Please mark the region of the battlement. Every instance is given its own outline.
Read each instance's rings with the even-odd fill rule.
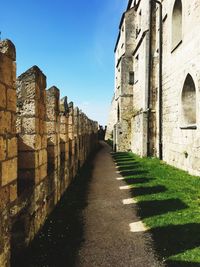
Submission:
[[[46,77],[38,67],[34,66],[22,74],[16,80],[16,56],[15,47],[10,40],[0,41],[0,90],[1,94],[0,103],[0,208],[1,231],[0,246],[0,266],[10,266],[10,258],[20,253],[21,249],[27,246],[39,231],[48,216],[60,199],[86,160],[89,155],[97,146],[98,127],[98,123],[91,120],[76,107],[75,108],[73,102],[68,103],[67,97],[60,99],[60,91],[55,85],[46,91]]]

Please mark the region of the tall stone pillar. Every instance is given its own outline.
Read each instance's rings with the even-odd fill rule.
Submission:
[[[74,151],[75,155],[74,154],[75,163],[74,161],[75,167],[75,176],[78,172],[80,163],[79,165],[79,110],[77,106],[74,110],[74,132],[75,148],[75,153]]]
[[[86,160],[88,156],[89,144],[89,121],[87,117],[84,119],[86,120],[85,125],[85,139],[86,147],[85,160]]]
[[[17,130],[19,138],[18,153],[19,153],[18,164],[18,176],[19,194],[26,194],[31,203],[31,205],[26,218],[28,220],[31,226],[26,228],[27,234],[26,243],[33,239],[33,238],[44,222],[47,214],[47,201],[48,191],[47,168],[47,144],[46,121],[46,77],[38,67],[34,66],[18,77],[17,84]]]
[[[68,106],[67,97],[65,97],[61,99],[60,104],[60,147],[61,155],[60,159],[61,161],[60,176],[64,178],[64,183],[62,189],[62,193],[64,193],[64,192],[69,185],[70,182],[69,177],[69,141],[68,128],[69,110]]]
[[[69,144],[69,165],[70,181],[73,177],[74,178],[75,173],[74,164],[75,148],[74,131],[74,109],[73,102],[70,102],[69,105],[69,117],[68,126]]]
[[[79,161],[80,169],[83,165],[83,115],[82,111],[80,111],[79,116]]]
[[[0,243],[0,267],[9,266],[10,256],[10,230],[11,226],[10,215],[9,209],[11,204],[16,200],[17,196],[17,150],[16,127],[16,62],[15,64],[16,57],[15,48],[11,41],[6,40],[0,42],[0,113],[0,182],[0,220],[1,224]]]
[[[60,178],[62,179],[62,177],[60,177],[60,117],[59,104],[60,93],[59,89],[54,86],[47,90],[47,143],[48,165],[48,170],[49,186],[50,190],[49,195],[49,212],[52,212],[51,211],[60,198],[61,184]]]
[[[82,112],[83,111],[79,110],[78,122],[79,126],[78,133],[79,144],[78,149],[79,153],[78,151],[78,167],[80,170],[81,166],[81,156],[82,150],[81,152],[82,146],[82,131],[81,122]]]

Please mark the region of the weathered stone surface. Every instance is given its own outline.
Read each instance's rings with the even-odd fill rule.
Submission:
[[[12,89],[8,89],[7,92],[7,109],[11,111],[16,112],[16,90]]]
[[[0,140],[0,158],[1,162],[3,160],[5,160],[6,156],[6,151],[7,153],[6,147],[7,149],[6,143],[6,139],[4,139],[1,135]]]
[[[16,60],[16,50],[14,45],[11,41],[7,39],[8,40],[4,40],[0,42],[0,52],[10,58],[14,61]]]
[[[16,200],[17,198],[17,185],[18,184],[14,183],[10,185],[10,202],[12,202]]]
[[[0,100],[0,108],[4,108],[5,110],[6,106],[6,89],[4,85],[0,83],[0,91],[1,95]]]
[[[1,95],[0,104],[0,236],[0,266],[5,267],[10,266],[10,243],[12,239],[12,254],[17,256],[21,249],[27,246],[38,232],[44,223],[47,217],[58,202],[70,183],[72,179],[77,173],[89,154],[97,146],[97,123],[90,120],[79,112],[78,108],[74,108],[73,103],[67,104],[67,96],[60,101],[60,96],[59,89],[54,86],[46,91],[46,77],[38,67],[34,66],[18,77],[16,82],[15,48],[10,41],[0,42],[0,91]],[[16,84],[17,84],[17,97],[16,94]]]
[[[16,126],[16,95],[15,84],[16,78],[15,55],[15,46],[8,40],[0,41],[0,266],[5,267],[10,266],[10,244],[11,232],[10,234],[11,225],[9,209],[13,201],[16,200],[17,194],[17,189],[16,185],[17,181],[17,149]]]
[[[67,109],[69,109],[68,104],[68,100],[66,96],[64,97],[60,100],[60,112],[66,114],[67,114],[69,110]]]
[[[159,23],[160,10],[157,3],[152,4],[152,22],[151,29],[149,29],[150,1],[140,0],[142,1],[129,1],[130,5],[123,16],[120,25],[119,37],[116,44],[115,51],[115,90],[108,125],[107,138],[113,138],[114,146],[117,150],[131,150],[135,153],[141,156],[145,156],[149,155],[163,158],[167,163],[187,171],[195,175],[200,175],[199,166],[199,147],[200,133],[199,128],[200,124],[199,115],[200,106],[199,95],[200,78],[199,65],[200,59],[199,46],[200,38],[198,33],[200,18],[199,14],[200,10],[200,2],[196,1],[192,2],[186,1],[182,7],[177,12],[173,12],[174,3],[166,0],[161,1],[163,10],[162,63],[162,74],[160,78],[159,73],[160,65],[159,63],[160,49],[159,45],[161,29]],[[159,97],[162,96],[161,105],[159,105]],[[159,80],[162,84],[162,88],[160,87]],[[162,118],[160,122],[160,114]]]
[[[6,185],[13,181],[17,179],[17,171],[16,173],[17,167],[17,160],[15,157],[14,159],[8,160],[2,162],[2,186]]]
[[[7,154],[9,158],[16,157],[17,157],[17,139],[18,138],[14,137],[7,140]]]
[[[0,111],[0,134],[9,133],[11,132],[11,112],[5,111]]]

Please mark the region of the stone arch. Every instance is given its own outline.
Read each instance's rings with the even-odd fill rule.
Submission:
[[[172,49],[176,48],[179,43],[181,42],[182,38],[182,1],[180,0],[175,0],[172,13]]]
[[[183,87],[182,92],[181,98],[182,108],[182,120],[185,125],[194,125],[196,124],[197,116],[196,97],[196,87],[193,79],[191,75],[189,74],[187,74]]]

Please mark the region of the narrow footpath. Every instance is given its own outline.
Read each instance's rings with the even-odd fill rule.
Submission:
[[[14,262],[13,266],[66,267],[148,267],[162,267],[163,265],[157,258],[152,245],[151,237],[144,231],[136,229],[131,231],[130,225],[138,221],[136,204],[124,205],[122,200],[127,200],[131,198],[130,190],[121,190],[119,189],[127,184],[121,179],[110,153],[112,151],[108,145],[102,142],[101,147],[95,157],[93,157],[84,171],[74,182],[66,193],[61,202],[55,210],[45,225],[43,229],[24,256]]]
[[[147,267],[162,266],[155,256],[151,245],[151,241],[150,237],[141,232],[133,233],[130,230],[130,224],[139,221],[134,208],[135,205],[124,205],[122,200],[130,199],[131,196],[128,190],[120,190],[120,187],[127,185],[123,180],[118,180],[121,176],[118,172],[115,164],[110,153],[111,151],[110,147],[106,144],[102,142],[102,148],[96,156],[94,162],[94,169],[92,175],[92,180],[89,188],[88,201],[88,205],[83,212],[83,216],[85,219],[85,242],[83,243],[78,255],[78,266],[89,267],[101,266],[104,267],[110,266],[115,267]]]

